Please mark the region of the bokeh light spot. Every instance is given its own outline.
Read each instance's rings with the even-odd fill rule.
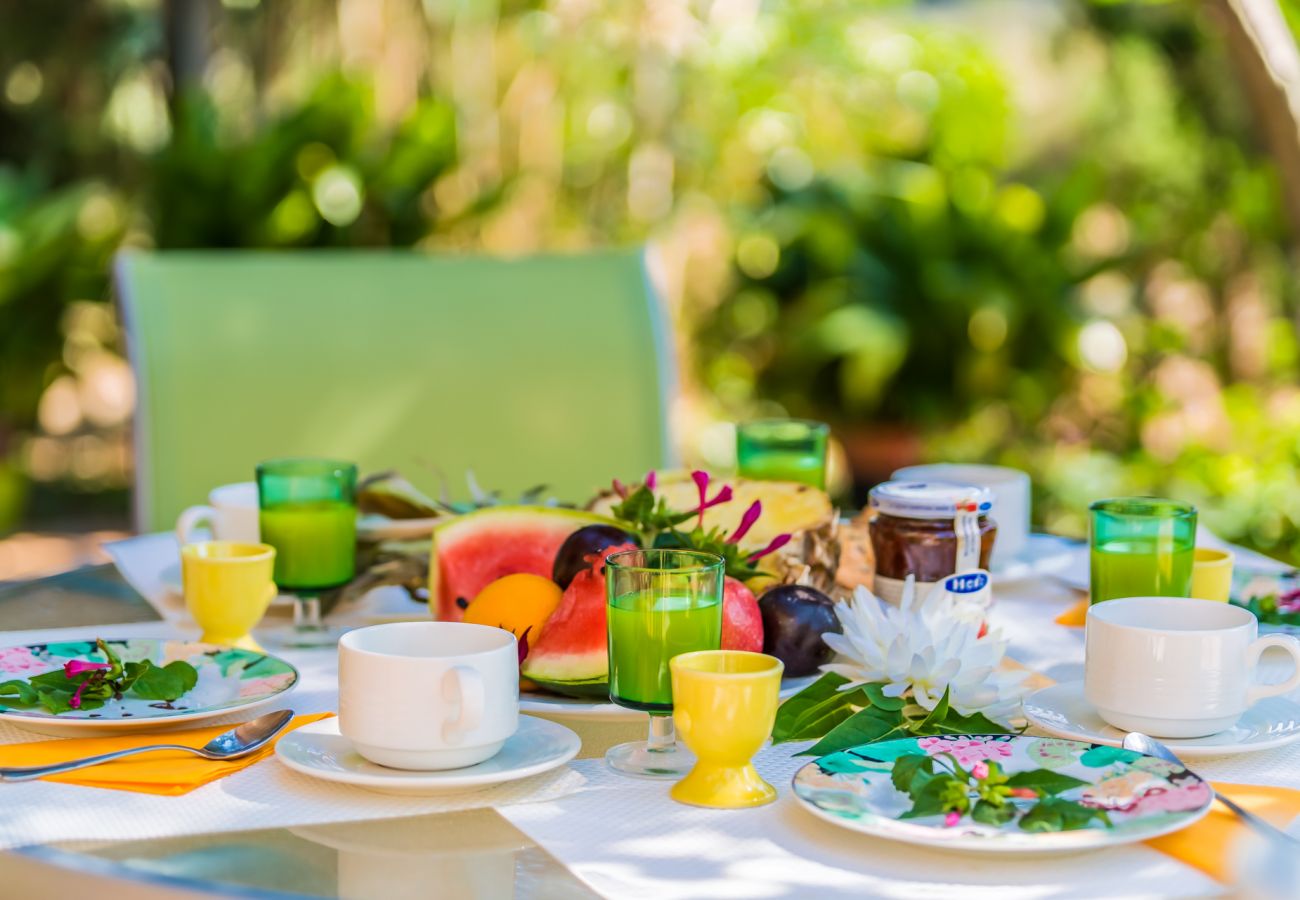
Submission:
[[[1099,373],[1113,373],[1121,370],[1127,360],[1128,353],[1127,344],[1122,333],[1114,323],[1103,320],[1094,320],[1086,325],[1080,330],[1078,338],[1078,350],[1081,361],[1088,368]]]

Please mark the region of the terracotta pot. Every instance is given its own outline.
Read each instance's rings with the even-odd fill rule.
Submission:
[[[906,466],[922,462],[923,444],[919,430],[913,426],[902,423],[889,423],[869,424],[855,423],[833,429],[843,444],[849,467],[853,477],[855,499],[865,502],[867,490],[877,483],[888,480],[893,471]]]

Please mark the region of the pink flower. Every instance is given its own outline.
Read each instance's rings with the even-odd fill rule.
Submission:
[[[791,534],[782,534],[775,537],[765,548],[749,556],[748,560],[752,562],[760,558],[778,550],[791,540]]]
[[[989,771],[987,764],[982,761],[971,766],[970,772],[973,777],[980,780],[984,779],[988,777]]]
[[[691,472],[691,477],[697,487],[699,498],[699,505],[696,511],[700,518],[700,524],[702,525],[704,512],[711,507],[730,501],[732,497],[732,490],[730,486],[723,486],[711,500],[707,499],[707,492],[710,481],[710,477],[705,471],[698,470]]]
[[[657,482],[657,475],[656,471],[652,470],[647,473],[647,474],[644,480],[644,486],[648,489],[652,491],[655,489]]]
[[[73,659],[65,662],[64,668],[66,678],[72,678],[84,672],[110,669],[111,665],[106,662],[93,662]]]
[[[88,679],[80,685],[78,687],[69,701],[70,708],[79,709],[81,705],[82,698],[81,697],[82,693],[90,683],[90,679]]]
[[[734,532],[727,539],[727,543],[738,543],[751,528],[760,516],[762,511],[761,500],[755,500],[743,515],[741,520]]]
[[[1025,787],[1013,787],[1009,789],[1009,796],[1024,799],[1035,799],[1039,796],[1033,789]]]
[[[953,811],[949,811],[945,816],[944,823],[945,827],[952,827],[958,824],[961,818],[961,814],[955,810]]]

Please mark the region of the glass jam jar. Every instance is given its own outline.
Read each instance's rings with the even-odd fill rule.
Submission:
[[[875,594],[895,606],[899,602],[907,575],[915,576],[919,596],[931,585],[953,574],[978,568],[987,570],[996,535],[996,523],[990,516],[993,496],[985,487],[943,482],[889,481],[876,486],[869,493],[869,504],[875,514],[869,526],[875,559]]]

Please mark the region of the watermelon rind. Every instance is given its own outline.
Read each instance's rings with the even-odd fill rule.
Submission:
[[[598,698],[608,698],[609,694],[608,680],[604,679],[585,681],[561,681],[541,680],[531,678],[539,689],[552,693],[564,696],[581,699]]]
[[[621,525],[618,521],[607,516],[578,509],[533,505],[529,506],[503,506],[487,507],[457,516],[441,523],[434,528],[430,548],[429,591],[430,609],[435,618],[439,615],[438,603],[440,574],[439,567],[439,541],[448,542],[460,537],[505,526],[514,521],[542,520],[548,523],[561,523],[572,526],[573,531],[590,524]]]

